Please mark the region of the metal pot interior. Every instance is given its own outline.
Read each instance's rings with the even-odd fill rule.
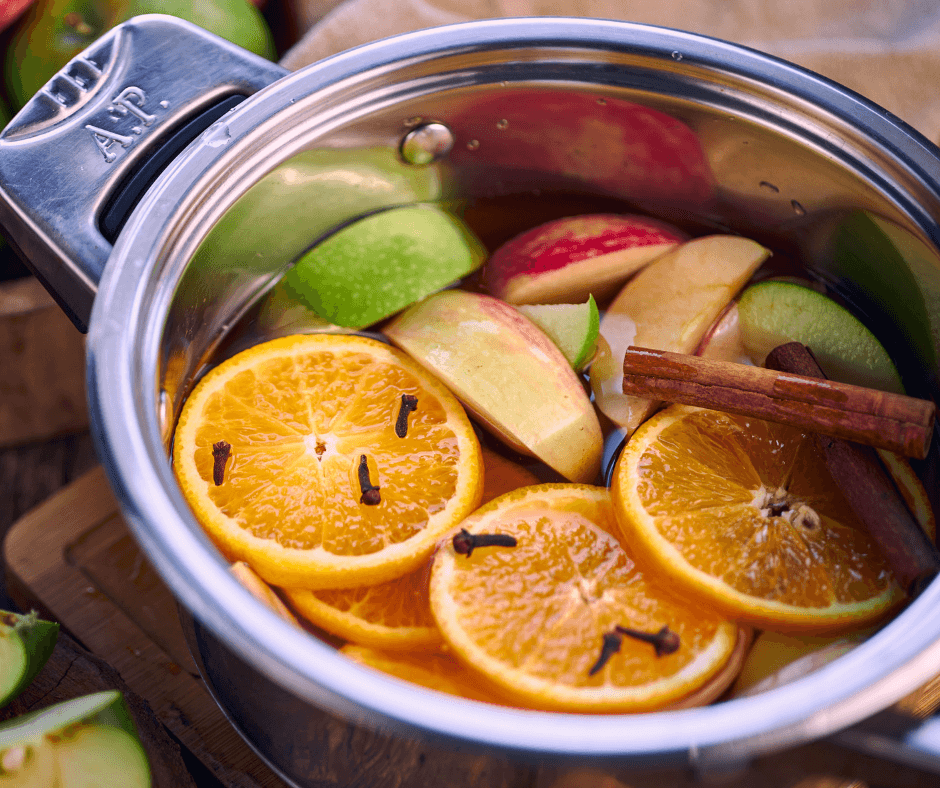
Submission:
[[[164,578],[201,623],[201,660],[211,664],[214,641],[301,701],[299,711],[311,704],[365,724],[530,755],[635,758],[733,757],[822,735],[872,713],[927,680],[940,631],[940,590],[934,586],[870,642],[815,674],[764,695],[685,712],[599,719],[533,712],[496,713],[476,703],[434,697],[348,665],[326,645],[287,628],[228,577],[223,560],[199,530],[176,489],[167,459],[175,418],[191,385],[207,367],[245,344],[298,326],[271,298],[280,275],[318,239],[359,216],[400,203],[440,202],[461,213],[491,248],[545,219],[588,210],[640,211],[667,219],[697,234],[723,230],[748,235],[770,247],[780,261],[795,261],[850,302],[893,355],[910,394],[937,399],[940,344],[940,162],[937,150],[901,123],[840,87],[774,59],[717,41],[639,25],[567,20],[505,20],[419,33],[351,51],[288,77],[245,102],[204,134],[143,200],[119,238],[95,302],[90,338],[91,400],[102,455],[133,529]],[[223,704],[250,718],[238,696],[250,690],[248,678],[221,689],[212,678]],[[937,506],[936,441],[932,458],[918,467]]]

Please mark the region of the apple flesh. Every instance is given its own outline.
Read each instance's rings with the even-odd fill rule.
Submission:
[[[35,712],[20,716],[0,725],[0,784],[28,788],[82,788],[93,785],[121,786],[125,788],[148,788],[152,785],[149,763],[122,694],[112,690],[81,697]]]
[[[397,312],[418,300],[453,283],[481,266],[486,253],[481,243],[457,217],[431,205],[416,205],[389,209],[363,218],[341,229],[314,247],[283,277],[284,284],[290,293],[305,303],[322,318],[336,325],[351,328],[367,327]]]
[[[512,449],[540,460],[572,482],[594,482],[599,471],[603,440],[598,418],[577,375],[552,341],[517,309],[489,295],[453,290],[436,294],[404,311],[383,328],[387,337],[441,380],[477,420]]]
[[[665,223],[637,215],[594,214],[557,219],[525,232],[498,248],[484,266],[484,283],[489,293],[512,304],[554,304],[584,301],[590,295],[601,302],[612,296],[634,272],[671,250],[687,238],[683,232]]]
[[[259,601],[270,609],[281,618],[296,626],[300,626],[299,622],[272,588],[244,561],[237,561],[231,565],[230,571],[242,585]]]
[[[601,321],[597,352],[591,367],[590,380],[596,404],[605,415],[629,435],[652,413],[658,403],[622,393],[623,356],[630,345],[691,354],[699,345],[707,330],[771,252],[754,241],[736,236],[712,235],[687,241],[645,268],[626,285],[611,304]]]
[[[557,304],[519,305],[519,310],[545,332],[561,351],[573,369],[580,371],[590,362],[594,354],[599,333],[599,312],[593,296],[589,296],[584,304]]]
[[[59,624],[42,620],[34,613],[22,615],[6,611],[0,611],[0,707],[4,706],[29,684],[46,662],[54,649],[59,629]]]

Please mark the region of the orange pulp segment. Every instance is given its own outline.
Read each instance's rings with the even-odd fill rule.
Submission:
[[[588,712],[629,712],[662,708],[691,694],[721,670],[737,644],[738,626],[712,611],[669,595],[665,585],[652,583],[611,533],[617,524],[607,489],[577,484],[546,484],[523,488],[491,501],[460,524],[471,534],[498,533],[515,537],[515,547],[477,547],[467,556],[456,551],[452,540],[444,541],[434,557],[431,580],[431,608],[446,641],[459,659],[483,675],[514,703],[532,708]],[[679,649],[659,656],[652,644],[624,636],[617,651],[604,661],[600,659],[606,637],[618,625],[653,634],[666,627],[679,638]]]
[[[669,576],[683,592],[740,620],[774,630],[835,631],[861,627],[881,617],[901,599],[901,593],[883,555],[832,480],[811,436],[789,427],[715,411],[672,405],[651,418],[630,438],[615,466],[611,488],[621,532],[645,566]]]
[[[200,381],[185,403],[175,432],[174,467],[181,489],[199,521],[230,560],[245,560],[263,578],[274,585],[298,588],[339,587],[384,582],[414,570],[427,560],[438,538],[477,506],[482,490],[480,446],[462,406],[439,382],[399,351],[375,340],[357,336],[320,334],[285,337],[265,342],[224,361]],[[396,430],[404,396],[417,398],[402,438]],[[220,480],[215,478],[214,445],[228,444]],[[379,502],[366,504],[365,489],[377,485]]]

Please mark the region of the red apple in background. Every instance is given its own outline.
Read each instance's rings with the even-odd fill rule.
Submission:
[[[457,140],[450,156],[451,162],[472,177],[483,194],[504,193],[539,182],[541,189],[589,187],[592,191],[627,200],[635,204],[702,205],[714,195],[714,179],[697,133],[679,119],[655,109],[617,98],[540,89],[506,87],[472,101],[446,120]]]
[[[6,29],[34,0],[0,0],[0,30]]]
[[[550,304],[584,302],[590,294],[599,302],[616,294],[630,275],[683,242],[687,236],[680,230],[665,223],[640,215],[594,214],[558,219],[524,232],[496,250],[484,266],[484,282],[488,292],[512,304]]]

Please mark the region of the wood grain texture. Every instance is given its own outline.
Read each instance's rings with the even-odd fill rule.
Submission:
[[[0,711],[0,721],[11,719],[19,715],[87,694],[113,689],[122,692],[132,715],[150,764],[154,788],[196,788],[196,784],[183,760],[179,745],[156,718],[148,704],[125,684],[116,670],[102,659],[88,652],[67,634],[61,632],[54,653],[27,689]]]
[[[0,384],[0,447],[42,440],[87,429],[88,421],[85,405],[84,364],[84,338],[35,278],[27,277],[0,283]]]

